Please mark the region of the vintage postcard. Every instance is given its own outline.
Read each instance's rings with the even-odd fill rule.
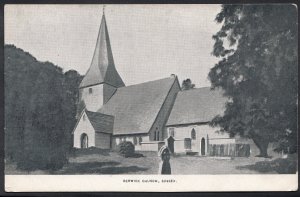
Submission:
[[[6,4],[4,15],[5,42],[4,51],[5,109],[5,192],[29,192],[42,191],[49,192],[72,191],[160,191],[165,192],[186,191],[298,191],[298,127],[297,123],[298,97],[298,32],[297,7],[291,4],[229,5],[208,4],[186,5],[161,5],[100,4],[70,5],[48,4],[38,5]]]

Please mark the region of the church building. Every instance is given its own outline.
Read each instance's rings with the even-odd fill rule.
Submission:
[[[226,134],[221,134],[214,132],[218,129],[210,127],[208,123],[216,116],[224,112],[226,100],[223,96],[222,92],[218,90],[212,90],[208,87],[182,91],[177,76],[173,75],[162,79],[126,86],[124,82],[117,71],[114,61],[106,22],[105,15],[103,14],[95,49],[91,64],[84,77],[79,87],[81,112],[78,116],[78,120],[73,132],[73,147],[80,148],[96,147],[104,149],[114,149],[121,141],[131,141],[135,146],[135,150],[150,151],[158,151],[161,146],[167,145],[173,153],[181,153],[192,152],[201,155],[208,155],[209,145],[216,144],[226,144],[235,143],[235,139],[230,137]]]

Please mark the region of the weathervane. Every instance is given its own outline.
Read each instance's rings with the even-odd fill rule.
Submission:
[[[105,15],[105,5],[103,5],[103,15]]]

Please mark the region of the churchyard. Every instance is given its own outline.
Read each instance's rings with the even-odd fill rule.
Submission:
[[[57,171],[43,171],[39,170],[30,172],[18,170],[15,164],[8,162],[5,163],[5,174],[88,174],[157,174],[158,172],[160,159],[156,152],[137,152],[135,157],[126,158],[121,156],[116,152],[107,150],[95,149],[90,149],[74,150],[69,156],[69,162],[61,169]],[[286,158],[274,157],[273,158],[245,157],[237,157],[233,158],[227,157],[204,157],[196,156],[178,155],[176,156],[172,156],[170,160],[172,174],[177,175],[200,174],[254,174],[263,173],[267,174],[290,173],[295,173],[297,168],[297,155],[291,155]]]

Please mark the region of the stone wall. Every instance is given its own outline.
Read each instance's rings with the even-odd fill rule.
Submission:
[[[180,126],[176,126],[168,127],[167,130],[168,137],[172,134],[168,131],[170,131],[170,127],[174,129],[174,136],[173,136],[175,140],[174,145],[174,151],[180,153],[185,152],[187,151],[184,147],[184,139],[187,138],[191,138],[191,150],[188,150],[194,152],[198,152],[200,155],[201,147],[201,140],[204,139],[205,147],[205,153],[208,154],[208,143],[212,144],[213,143],[217,144],[222,143],[235,143],[235,139],[229,137],[229,135],[225,133],[226,134],[217,133],[218,128],[215,128],[211,127],[207,124],[199,124],[201,125],[194,124],[190,124],[192,125]],[[192,130],[194,129],[196,134],[195,139],[192,139]]]

